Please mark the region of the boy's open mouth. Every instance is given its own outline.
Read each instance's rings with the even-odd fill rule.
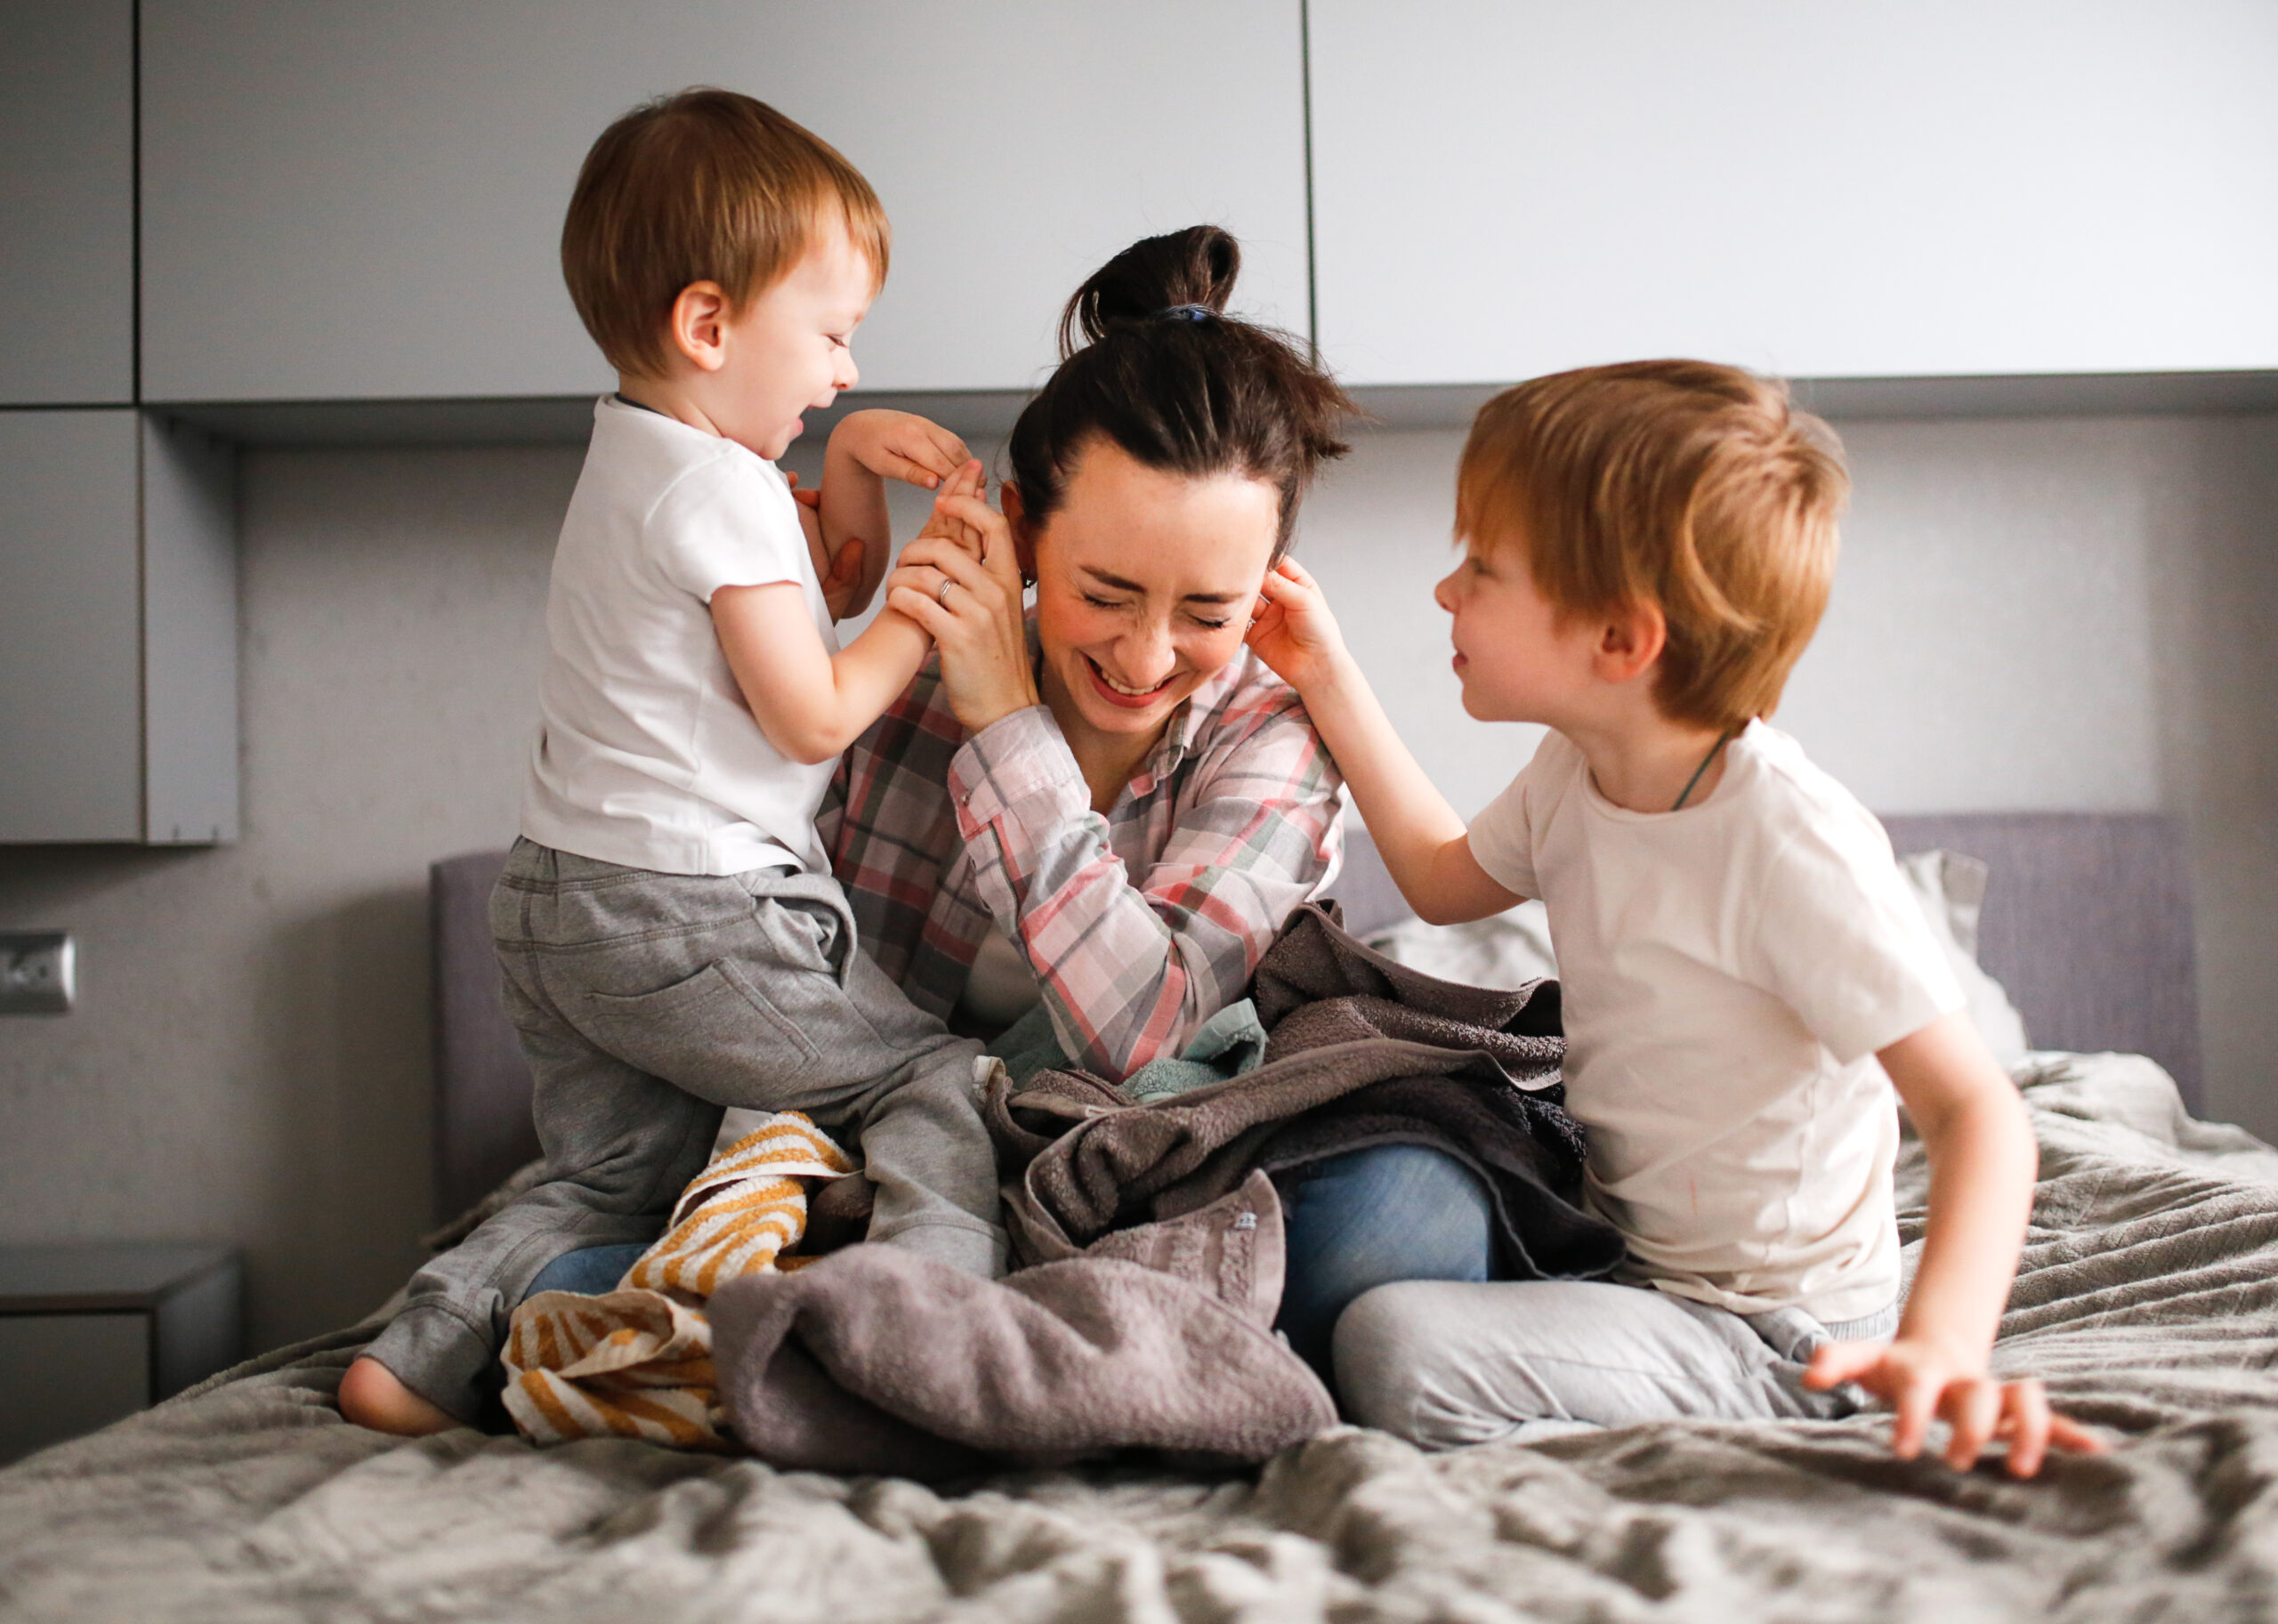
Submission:
[[[1138,708],[1151,705],[1170,683],[1172,678],[1167,676],[1160,683],[1146,690],[1134,690],[1118,683],[1089,655],[1083,655],[1082,658],[1098,692],[1111,702],[1125,707]]]

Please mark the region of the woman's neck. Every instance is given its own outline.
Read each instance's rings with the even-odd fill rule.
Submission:
[[[1045,662],[1039,673],[1040,695],[1059,725],[1089,789],[1093,809],[1103,816],[1111,812],[1138,767],[1159,741],[1169,720],[1151,731],[1138,734],[1103,733],[1088,725],[1050,662]]]

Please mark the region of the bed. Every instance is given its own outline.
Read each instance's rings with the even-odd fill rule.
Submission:
[[[2037,815],[1890,820],[1901,851],[1939,847],[1985,859],[1992,877],[1976,928],[1978,956],[2015,999],[2039,1047],[2017,1067],[2043,1156],[2034,1224],[1996,1358],[2046,1377],[2061,1402],[2113,1439],[2106,1457],[2055,1460],[2034,1484],[1888,1458],[1879,1420],[1749,1426],[1675,1424],[1427,1456],[1383,1434],[1339,1426],[1252,1471],[1200,1474],[1131,1460],[926,1487],[898,1478],[842,1479],[609,1440],[546,1449],[464,1431],[405,1443],[343,1425],[331,1394],[377,1319],[256,1360],[155,1410],[0,1472],[0,1610],[12,1619],[164,1618],[1053,1620],[1890,1620],[2248,1618],[2278,1611],[2278,1151],[2185,1109],[2198,1083],[2189,913],[2177,828],[2162,818]],[[437,866],[439,1182],[446,1208],[496,1182],[528,1152],[511,1038],[502,1038],[479,905],[496,853]],[[1400,929],[1398,901],[1362,844],[1337,888],[1353,926]],[[1901,1167],[1902,1226],[1918,1243],[1925,1169],[1910,1143]]]

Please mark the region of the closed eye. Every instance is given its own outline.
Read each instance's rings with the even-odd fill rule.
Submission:
[[[1093,607],[1104,610],[1115,610],[1125,606],[1119,601],[1105,598],[1088,593],[1081,594],[1083,602]]]

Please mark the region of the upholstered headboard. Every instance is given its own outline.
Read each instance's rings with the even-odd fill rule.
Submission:
[[[2041,1048],[2144,1052],[2168,1068],[2194,1111],[2201,1103],[2193,930],[2181,824],[2158,814],[1975,813],[1885,819],[1899,853],[1947,848],[1986,861],[1991,872],[1980,925],[1980,962],[2008,989],[2034,1044]],[[461,1212],[538,1151],[529,1119],[529,1079],[515,1035],[504,1016],[486,907],[505,853],[473,853],[434,864],[432,874],[437,1107],[437,1211],[443,1219]],[[1377,930],[1409,915],[1364,832],[1353,828],[1346,869],[1334,889],[1355,933]]]

